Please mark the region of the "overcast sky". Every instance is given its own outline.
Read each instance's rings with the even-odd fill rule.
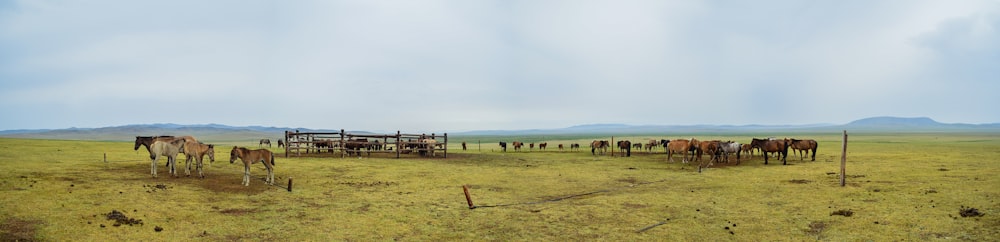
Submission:
[[[252,1],[13,0],[0,3],[0,130],[112,126],[149,123],[252,125],[382,131],[440,132],[495,129],[557,128],[596,123],[684,125],[691,124],[840,124],[872,116],[929,117],[945,123],[1000,123],[1000,1],[796,1],[584,1],[463,1]]]

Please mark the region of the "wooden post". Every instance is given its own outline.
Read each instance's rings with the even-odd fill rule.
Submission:
[[[615,146],[611,146],[615,144],[614,141],[614,136],[611,136],[611,141],[608,145],[611,150],[611,156],[614,157],[614,154],[615,148],[611,148],[613,147],[617,147]]]
[[[843,188],[846,184],[846,173],[845,175],[846,167],[846,156],[847,148],[848,136],[846,130],[844,130],[843,133],[842,154],[841,162],[840,175],[840,184]]]
[[[448,137],[447,133],[442,134],[444,135],[444,158],[448,158],[447,157],[448,151],[447,153],[448,147]]]
[[[401,133],[398,129],[397,131],[396,138],[396,157],[397,159],[400,158],[400,154],[402,147],[400,144],[401,140]]]
[[[289,177],[288,180],[288,184],[287,191],[290,192],[292,191],[292,186],[293,182],[292,177]]]
[[[470,210],[476,208],[473,203],[471,199],[470,193],[468,189],[468,185],[463,185],[464,195],[465,193],[465,197],[467,200],[467,202]]]

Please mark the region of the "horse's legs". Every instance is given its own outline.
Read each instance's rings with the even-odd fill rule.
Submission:
[[[198,172],[200,178],[204,178],[203,171],[203,165],[202,161],[203,161],[202,157],[198,156],[196,160],[197,163],[196,164]]]
[[[243,185],[248,186],[249,186],[250,168],[249,164],[245,164],[244,174],[243,181]]]
[[[192,175],[191,174],[190,170],[191,172],[192,161],[193,157],[189,155],[189,157],[188,155],[185,162],[186,168],[186,175],[188,176]]]
[[[154,178],[158,177],[157,176],[156,168],[157,170],[156,164],[159,157],[158,156],[152,160],[151,165],[151,173]]]

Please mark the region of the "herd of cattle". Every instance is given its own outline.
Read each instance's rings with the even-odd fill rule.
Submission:
[[[662,147],[667,155],[667,160],[673,162],[672,155],[681,153],[683,164],[689,161],[688,155],[691,154],[691,160],[701,162],[703,153],[711,156],[709,163],[718,162],[728,162],[731,155],[736,155],[736,165],[740,162],[741,154],[753,155],[755,150],[762,154],[765,164],[768,164],[769,153],[777,155],[781,158],[783,164],[787,164],[786,158],[788,153],[788,149],[792,148],[793,154],[797,151],[801,160],[803,156],[807,156],[812,153],[811,160],[814,161],[818,144],[814,139],[794,139],[790,138],[778,139],[772,137],[764,139],[753,138],[749,144],[743,144],[733,141],[722,141],[718,140],[700,141],[694,138],[689,139],[659,140],[652,139],[644,144],[639,142],[633,143],[629,139],[616,142],[615,147],[621,150],[622,156],[630,156],[632,149],[645,149],[648,153]],[[604,140],[595,140],[590,144],[592,155],[603,154],[611,147],[611,142]],[[519,141],[509,142],[515,151],[520,151],[525,144]],[[499,145],[503,152],[507,152],[508,142],[500,141]],[[579,150],[580,144],[574,143],[569,145],[571,151]],[[543,150],[549,145],[546,143],[538,143],[539,150]],[[535,143],[528,143],[529,149],[535,149]],[[558,144],[558,150],[564,150],[564,144]],[[466,144],[463,142],[463,150]]]
[[[138,150],[140,146],[146,147],[150,154],[151,164],[151,173],[153,177],[157,177],[157,162],[163,157],[167,157],[167,165],[172,176],[177,176],[176,170],[176,156],[179,154],[186,154],[186,174],[190,177],[192,164],[195,163],[199,176],[204,178],[203,167],[203,158],[206,154],[210,158],[210,162],[214,162],[214,145],[201,143],[191,136],[136,136],[134,150]],[[242,160],[244,164],[244,168],[243,185],[249,186],[250,174],[250,165],[257,162],[264,164],[268,172],[265,182],[269,184],[274,184],[274,154],[267,149],[252,150],[242,147],[234,146],[230,154],[230,163],[234,163],[238,159]]]

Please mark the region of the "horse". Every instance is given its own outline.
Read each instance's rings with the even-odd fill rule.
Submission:
[[[467,150],[467,146],[466,142],[463,141],[461,144],[462,146],[462,150],[465,151]]]
[[[177,137],[173,136],[136,136],[135,147],[134,145],[134,150],[138,149],[140,145],[145,146],[150,154],[152,160],[154,156],[152,150],[150,150],[150,146],[156,141],[168,141],[166,142],[172,141],[176,139],[181,139],[185,141],[185,142],[189,141],[193,141],[198,142],[193,136],[181,136]],[[171,172],[174,172],[172,167],[171,167],[167,163],[167,167],[171,168]],[[181,150],[180,153],[184,154],[184,150]]]
[[[593,140],[591,144],[592,151],[592,155],[596,155],[596,150],[600,150],[600,153],[603,155],[606,151],[609,146],[610,146],[608,141],[604,140],[599,141],[597,140]]]
[[[783,162],[783,166],[787,164],[787,156],[788,142],[785,140],[779,140],[761,139],[753,138],[751,142],[752,147],[760,149],[765,161],[765,165],[769,164],[768,163],[768,152],[774,152],[780,155]]]
[[[284,141],[282,139],[278,139],[277,142],[279,148],[283,147],[284,145],[285,147]]]
[[[523,143],[518,141],[514,141],[513,143],[512,141],[512,146],[513,146],[515,151],[520,151],[522,146],[523,146]]]
[[[435,156],[434,152],[436,148],[437,142],[437,141],[433,139],[426,138],[424,139],[420,139],[418,140],[421,144],[419,153],[423,156],[425,156],[429,151],[430,156],[433,157]]]
[[[274,183],[274,173],[275,159],[273,154],[271,151],[264,149],[252,150],[242,147],[238,147],[234,146],[231,152],[230,164],[235,162],[237,158],[241,159],[244,164],[244,174],[242,184],[249,187],[250,175],[250,167],[253,163],[260,162],[264,164],[268,173],[264,183],[270,184],[269,185]]]
[[[539,149],[542,150],[546,149],[547,147],[547,143],[540,143],[539,145]]]
[[[630,157],[632,146],[631,142],[627,140],[617,141],[618,148],[621,149],[619,150],[625,152],[625,156],[628,157]]]
[[[803,152],[805,152],[805,155],[809,155],[810,149],[812,152],[811,161],[815,161],[816,151],[818,147],[818,143],[814,140],[810,139],[801,140],[795,139],[790,139],[789,147],[793,149],[793,155],[797,150],[800,155],[800,161],[803,160]]]
[[[672,156],[675,153],[683,153],[682,163],[688,163],[687,156],[689,151],[691,147],[691,140],[677,139],[670,141],[666,142],[667,148],[668,160],[673,163]]]
[[[703,141],[698,143],[697,151],[697,157],[694,159],[697,161],[701,161],[702,153],[707,153],[711,155],[710,161],[709,162],[709,166],[713,165],[713,161],[718,161],[719,155],[719,149],[720,141],[716,140],[712,140],[710,141]]]
[[[365,138],[356,138],[354,139],[349,139],[344,145],[344,147],[347,152],[348,156],[356,153],[360,157],[362,154],[362,149],[368,149],[371,143]],[[422,143],[424,141],[417,141]],[[334,141],[328,141],[332,143]],[[370,151],[369,154],[370,157]]]
[[[169,141],[165,141],[155,140],[150,147],[150,156],[152,160],[151,165],[151,173],[154,178],[157,177],[157,168],[156,163],[161,157],[166,156],[167,158],[167,166],[170,167],[170,173],[176,177],[175,167],[176,163],[176,157],[184,148],[186,142],[182,139],[174,139]]]
[[[643,146],[643,144],[639,143],[634,143],[633,145],[632,143],[632,148],[637,150],[640,151],[642,150]]]
[[[530,143],[529,146],[529,150],[533,150],[535,147],[535,143]]]
[[[570,149],[573,150],[578,150],[580,149],[580,145],[578,143],[574,143],[570,145]]]
[[[263,144],[267,144],[269,148],[271,147],[271,143],[270,139],[260,139],[259,143],[259,147],[262,147]]]
[[[504,153],[505,152],[506,152],[507,147],[507,143],[502,141],[500,143],[499,141],[499,145]]]
[[[752,144],[742,144],[742,145],[741,149],[744,154],[748,155],[748,157],[752,157],[753,153],[753,149],[755,149],[750,145]]]
[[[739,165],[740,163],[740,155],[743,145],[742,145],[737,142],[731,141],[728,141],[720,143],[720,147],[723,152],[723,156],[725,160],[724,162],[728,163],[729,159],[729,154],[731,153],[735,153],[736,155],[736,164]]]
[[[564,145],[562,144],[558,144],[558,149],[559,151],[563,151],[564,149]]]
[[[193,142],[187,141],[183,148],[185,154],[187,154],[186,165],[186,175],[190,177],[190,173],[192,160],[193,158],[196,163],[196,168],[198,172],[199,177],[204,178],[203,171],[203,156],[207,154],[210,158],[210,162],[214,163],[214,145],[209,144],[205,144],[198,142]]]
[[[659,141],[652,139],[645,144],[645,148],[647,152],[652,152],[652,148],[660,145]]]

